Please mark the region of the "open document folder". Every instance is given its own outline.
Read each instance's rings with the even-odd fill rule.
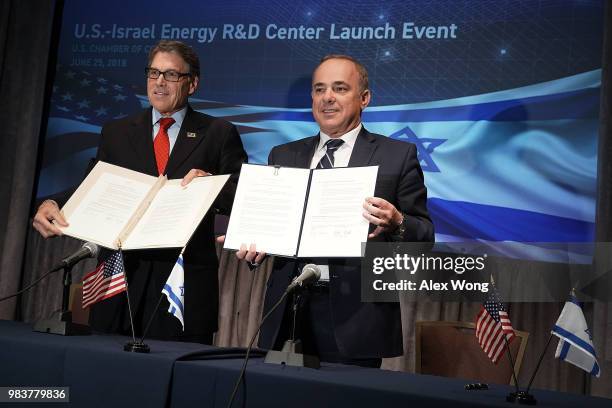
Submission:
[[[239,249],[241,244],[255,243],[258,251],[276,255],[292,257],[361,257],[361,243],[367,240],[369,223],[363,216],[363,204],[366,197],[373,196],[379,166],[324,169],[304,169],[285,167],[243,164],[226,236],[225,249]]]
[[[168,180],[165,176],[155,177],[99,161],[62,209],[70,226],[60,228],[64,234],[83,240],[93,242],[111,249],[138,249],[184,247],[220,192],[230,176],[224,175],[201,177],[196,178],[183,188],[180,179]]]

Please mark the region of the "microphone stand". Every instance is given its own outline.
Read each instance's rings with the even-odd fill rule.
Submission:
[[[71,271],[73,266],[67,264],[63,266],[63,279],[62,306],[60,310],[53,312],[51,316],[46,319],[40,320],[35,323],[33,327],[34,331],[46,333],[57,334],[66,336],[75,335],[87,335],[91,334],[91,330],[88,326],[72,322],[72,313],[69,309],[69,303],[70,287],[72,282]],[[51,273],[61,268],[54,268]]]
[[[262,318],[256,331],[249,341],[243,365],[227,405],[227,408],[231,408],[239,387],[243,380],[252,347],[255,340],[267,318],[281,305],[289,294],[297,288],[292,285],[290,285],[276,302]],[[295,319],[298,303],[294,298],[294,302],[293,306],[294,312],[294,329],[295,327]],[[271,349],[266,356],[266,360],[272,351]],[[318,280],[320,276],[320,271],[316,279]],[[285,364],[279,361],[278,364]],[[281,351],[276,353],[282,353]],[[318,357],[317,359],[317,365],[318,363]],[[319,368],[318,364],[316,368]],[[285,344],[286,347],[287,342]]]
[[[281,350],[269,350],[264,360],[265,363],[274,364],[283,364],[291,366],[304,367],[317,369],[320,368],[320,361],[318,357],[319,356],[303,354],[302,351],[302,344],[300,340],[296,340],[295,337],[297,314],[301,295],[297,292],[293,297],[293,303],[292,307],[293,317],[292,330],[290,338],[286,340]]]
[[[283,302],[290,292],[289,290],[286,290],[280,298],[270,309],[262,318],[256,331],[251,338],[248,345],[245,356],[244,361],[242,368],[231,395],[226,408],[231,408],[236,395],[237,395],[238,388],[241,383],[244,376],[252,347],[254,342],[262,327],[264,323],[267,319],[276,309]]]

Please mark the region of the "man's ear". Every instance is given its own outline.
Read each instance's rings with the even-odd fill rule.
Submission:
[[[193,95],[197,89],[197,88],[199,84],[199,77],[197,76],[195,76],[190,78],[189,91],[189,96]]]
[[[370,102],[371,98],[371,92],[367,89],[361,93],[361,110],[363,110],[367,107]]]

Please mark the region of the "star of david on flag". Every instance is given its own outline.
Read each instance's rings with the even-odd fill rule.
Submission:
[[[417,148],[417,153],[418,159],[423,171],[434,172],[440,172],[440,170],[432,158],[432,154],[436,148],[446,141],[446,139],[442,139],[419,137],[407,126],[406,127],[397,132],[393,133],[388,137],[395,139],[406,141],[414,144]]]
[[[600,377],[600,369],[591,337],[581,305],[573,295],[570,295],[570,299],[566,302],[562,311],[551,333],[560,338],[556,351],[555,357],[570,363],[597,377]]]
[[[169,303],[168,312],[177,318],[180,322],[184,331],[184,276],[183,255],[181,254],[178,258],[161,292],[166,296]]]

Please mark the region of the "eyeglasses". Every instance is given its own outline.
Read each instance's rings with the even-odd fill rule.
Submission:
[[[146,67],[145,70],[146,77],[150,79],[158,79],[160,75],[163,75],[164,79],[171,82],[177,82],[184,76],[190,76],[192,73],[181,73],[173,70],[161,71],[157,69]]]

